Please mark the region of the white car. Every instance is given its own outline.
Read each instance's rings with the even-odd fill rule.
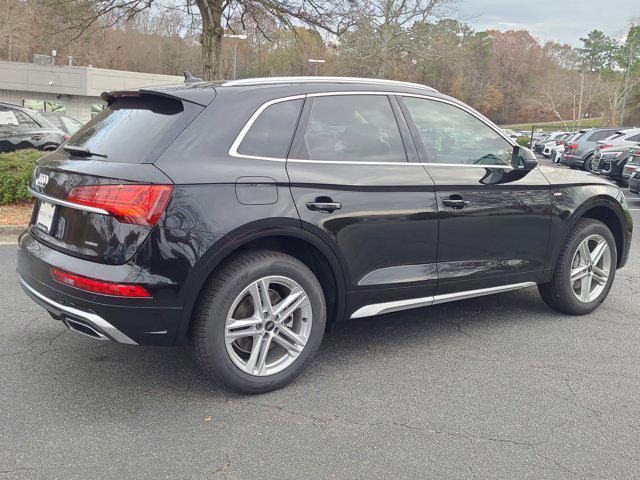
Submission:
[[[542,153],[546,158],[550,158],[552,155],[552,149],[559,145],[559,142],[567,138],[571,134],[567,132],[562,133],[556,136],[551,140],[546,141],[543,145]]]

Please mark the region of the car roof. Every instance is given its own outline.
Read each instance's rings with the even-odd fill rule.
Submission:
[[[274,77],[252,78],[228,81],[208,82],[200,81],[169,85],[151,87],[138,90],[141,94],[148,93],[171,96],[205,106],[209,104],[216,97],[216,90],[221,91],[226,89],[243,92],[247,91],[263,90],[263,94],[270,91],[273,98],[327,91],[391,91],[401,93],[426,94],[435,95],[449,98],[431,87],[415,83],[383,79],[348,77],[307,77],[293,76],[291,77]],[[104,92],[101,97],[108,102],[119,95],[127,92]]]

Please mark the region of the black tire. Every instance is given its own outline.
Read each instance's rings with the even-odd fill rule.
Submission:
[[[231,258],[220,267],[203,290],[194,315],[191,339],[197,361],[207,375],[230,389],[244,393],[260,393],[277,389],[291,382],[310,362],[320,346],[326,325],[326,308],[324,295],[318,280],[308,267],[295,258],[277,251],[260,250],[247,252]],[[267,376],[254,376],[243,371],[234,364],[227,352],[224,338],[226,317],[236,297],[251,283],[264,276],[281,275],[296,281],[306,292],[310,302],[313,319],[308,340],[302,351],[292,364],[280,372]]]
[[[592,156],[594,155],[590,154],[585,160],[583,164],[583,169],[588,172],[593,172],[592,165]]]
[[[559,254],[552,280],[548,283],[538,285],[539,292],[544,302],[553,309],[559,312],[574,315],[585,315],[596,309],[606,298],[610,290],[616,273],[617,255],[616,244],[613,235],[606,225],[599,221],[588,218],[581,218],[567,236]],[[591,234],[598,234],[606,240],[611,253],[611,262],[608,280],[600,294],[590,302],[583,302],[577,299],[572,289],[570,280],[571,264],[575,253],[581,242]]]

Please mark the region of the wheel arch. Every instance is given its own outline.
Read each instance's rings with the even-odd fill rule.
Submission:
[[[346,305],[346,288],[344,272],[335,252],[318,236],[299,227],[284,226],[263,228],[244,232],[236,236],[231,235],[225,238],[223,245],[213,245],[194,267],[192,279],[183,286],[186,293],[181,320],[175,343],[182,343],[188,338],[192,317],[202,290],[210,279],[228,258],[241,252],[256,249],[265,249],[281,251],[299,259],[319,278],[327,303],[327,326],[329,330],[334,322],[344,317]]]
[[[625,212],[617,200],[612,197],[606,196],[600,196],[584,203],[577,208],[566,222],[562,232],[561,239],[554,253],[552,267],[552,272],[555,268],[561,245],[563,245],[570,231],[581,218],[589,218],[600,221],[606,225],[612,233],[616,242],[617,258],[616,265],[618,269],[623,266],[626,260],[626,239],[627,235],[625,231],[626,217]]]

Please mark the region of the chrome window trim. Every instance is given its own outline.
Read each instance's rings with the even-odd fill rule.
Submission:
[[[38,198],[46,202],[67,207],[103,215],[110,215],[108,211],[95,207],[87,206],[52,197],[48,195],[35,191],[31,187],[27,187],[28,193],[34,197]]]
[[[353,313],[350,318],[361,318],[421,307],[439,304],[459,300],[500,293],[537,285],[535,282],[523,282],[521,283],[511,284],[467,291],[401,300],[367,305],[360,308]]]
[[[238,153],[238,149],[244,139],[245,136],[253,124],[264,110],[270,106],[275,104],[294,100],[303,99],[307,96],[303,94],[301,95],[297,95],[273,99],[262,104],[253,114],[245,124],[236,137],[228,152],[230,156],[234,157],[254,159],[258,160],[277,161],[283,162],[287,160],[283,158],[255,156],[242,154]]]
[[[349,95],[362,95],[405,96],[437,101],[457,107],[475,117],[508,142],[512,147],[517,145],[498,128],[493,126],[488,119],[473,109],[436,96],[400,92],[378,91],[341,91],[321,92],[276,98],[262,104],[252,115],[237,135],[228,152],[231,157],[280,162],[337,164],[354,165],[383,165],[412,166],[416,165],[463,168],[507,169],[512,171],[513,165],[493,165],[459,164],[424,162],[381,162],[333,161],[267,157],[248,155],[239,153],[238,149],[247,133],[262,112],[270,106],[282,102],[300,99],[330,96]]]
[[[18,274],[18,278],[22,286],[26,291],[42,301],[42,302],[70,315],[77,317],[93,325],[107,334],[114,340],[121,343],[136,345],[138,344],[133,340],[97,314],[83,311],[76,308],[61,304],[49,298],[37,291],[32,287]]]

